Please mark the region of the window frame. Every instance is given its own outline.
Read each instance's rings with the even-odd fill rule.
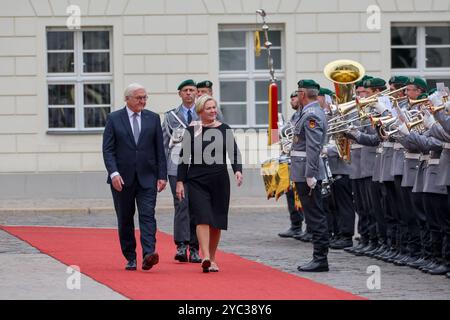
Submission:
[[[80,29],[72,30],[62,27],[47,27],[45,31],[45,54],[46,90],[45,95],[47,110],[46,115],[47,129],[47,133],[94,133],[103,131],[104,127],[85,127],[85,119],[84,114],[85,108],[106,107],[106,105],[84,105],[84,84],[109,84],[110,88],[110,103],[109,107],[111,113],[114,103],[113,70],[113,28],[106,26],[100,26],[98,27],[89,27]],[[71,50],[47,50],[47,38],[48,32],[61,32],[65,32],[69,31],[74,33],[74,72],[62,73],[50,73],[48,70],[48,52],[63,52]],[[48,85],[62,85],[64,84],[73,84],[75,92],[75,105],[49,105]],[[75,109],[75,127],[71,128],[67,127],[63,128],[51,128],[49,125],[49,115],[48,110],[52,108],[62,108],[67,106]],[[84,72],[83,69],[84,64],[83,55],[86,52],[109,52],[109,72]],[[83,31],[108,31],[109,35],[109,49],[83,50]]]
[[[219,82],[218,91],[219,97],[221,97],[220,88],[221,81],[245,81],[247,93],[245,102],[242,103],[246,105],[246,124],[236,124],[238,125],[228,124],[233,128],[241,128],[246,129],[253,128],[257,129],[262,128],[268,128],[268,124],[256,124],[256,96],[255,91],[256,81],[265,81],[270,82],[270,78],[269,69],[255,69],[255,56],[253,35],[255,31],[261,31],[260,26],[252,25],[219,25],[218,32],[218,37],[220,37],[219,33],[226,31],[245,32],[246,46],[245,45],[246,55],[246,70],[236,71],[220,71],[220,56],[219,54],[218,73],[218,78]],[[281,82],[281,88],[279,105],[282,105],[281,112],[283,112],[285,102],[284,98],[286,90],[286,82],[285,35],[284,28],[280,25],[271,25],[270,31],[280,31],[280,46],[272,46],[271,49],[281,49],[281,69],[275,69],[275,76],[276,80]],[[263,45],[265,39],[261,38],[261,51],[266,50]],[[221,48],[218,41],[218,52],[220,55]],[[237,102],[233,103],[223,102],[224,104],[240,104]],[[222,104],[222,102],[219,98],[219,104]]]
[[[426,45],[426,27],[446,27],[450,28],[450,23],[445,22],[425,23],[403,22],[392,22],[390,28],[390,41],[392,41],[392,27],[415,27],[417,31],[417,38],[416,45],[407,45],[403,46],[399,45],[392,45],[390,42],[390,55],[392,55],[392,49],[407,48],[416,48],[417,50],[416,62],[417,68],[392,68],[392,62],[390,62],[390,69],[392,74],[395,74],[407,76],[416,76],[418,75],[426,79],[449,79],[450,82],[450,67],[434,68],[426,67],[426,49],[429,47],[441,47],[450,48],[450,45]]]

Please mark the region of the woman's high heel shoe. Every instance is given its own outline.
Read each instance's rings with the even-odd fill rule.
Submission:
[[[211,264],[211,260],[210,262],[209,258],[205,258],[205,260],[204,258],[201,264],[202,269],[204,273],[208,273],[210,270],[209,271]]]

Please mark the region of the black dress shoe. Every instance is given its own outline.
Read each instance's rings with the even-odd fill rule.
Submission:
[[[327,259],[316,260],[314,259],[308,263],[304,265],[298,267],[297,270],[303,272],[325,272],[329,271],[329,267],[328,264]]]
[[[367,244],[366,242],[362,242],[357,245],[349,248],[345,248],[344,251],[351,253],[354,253],[355,250],[359,250],[366,246]]]
[[[278,233],[278,237],[279,236],[283,238],[291,238],[295,236],[296,235],[301,235],[302,231],[302,227],[300,226],[291,226],[289,229],[283,232]]]
[[[304,234],[298,237],[297,236],[295,237],[294,238],[303,242],[310,242],[312,241],[312,237],[313,237],[311,233],[304,233]]]
[[[189,250],[190,254],[189,255],[189,262],[192,263],[201,263],[202,261],[199,255],[199,250],[196,248],[194,248],[190,247]]]
[[[129,260],[127,264],[126,265],[125,269],[128,270],[133,271],[137,270],[137,265],[136,260]]]
[[[142,267],[143,270],[149,270],[155,265],[159,262],[159,256],[157,252],[150,254],[146,254],[144,257]]]
[[[446,277],[450,279],[450,272],[446,274]]]
[[[376,249],[377,247],[377,245],[373,243],[370,243],[370,244],[363,248],[359,250],[355,250],[353,253],[357,256],[361,256],[365,255],[365,253]]]
[[[180,262],[187,262],[188,260],[187,251],[187,247],[185,244],[181,244],[177,246],[177,251],[175,256],[174,259]]]

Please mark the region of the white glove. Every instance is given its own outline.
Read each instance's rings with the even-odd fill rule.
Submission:
[[[450,101],[449,101],[445,103],[445,108],[444,108],[446,113],[450,113]]]
[[[402,123],[398,128],[399,132],[405,136],[408,136],[410,133],[405,123]]]
[[[323,147],[321,151],[321,155],[327,155],[328,150],[327,146],[323,146]]]
[[[442,96],[438,93],[440,92],[436,92],[434,93],[428,97],[429,101],[433,104],[432,105],[436,107],[442,104]]]
[[[378,101],[378,102],[374,104],[374,108],[379,114],[383,114],[386,111],[390,109],[382,102]]]
[[[308,186],[312,189],[314,189],[317,183],[317,179],[315,177],[311,177],[311,178],[308,177],[306,178]]]
[[[424,111],[424,117],[423,124],[426,129],[430,129],[436,121],[432,115],[427,111]]]

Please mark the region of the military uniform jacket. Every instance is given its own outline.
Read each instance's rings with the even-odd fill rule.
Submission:
[[[390,173],[393,176],[399,176],[403,175],[403,171],[405,158],[405,150],[402,144],[396,141],[394,145],[394,148],[392,162]],[[409,105],[407,101],[402,101],[399,103],[399,107],[403,110],[405,110]]]
[[[323,180],[325,177],[325,170],[323,162],[319,155],[326,141],[327,123],[326,117],[324,112],[317,101],[309,104],[302,109],[298,120],[295,125],[291,156],[291,168],[290,177],[293,182],[305,182],[307,177],[314,177],[318,180]],[[295,152],[306,152],[306,156],[294,156]]]
[[[327,147],[327,153],[328,161],[330,168],[331,171],[333,175],[350,175],[352,171],[350,164],[345,161],[340,157],[334,140],[330,140],[326,147]]]
[[[361,172],[361,157],[362,147],[359,147],[355,148],[352,143],[350,153],[351,158],[350,167],[351,168],[350,173],[350,179],[359,179],[363,178]]]
[[[444,130],[448,133],[450,133],[450,116],[446,115],[446,113],[442,110],[440,111],[435,113],[434,116],[436,120],[440,123]]]
[[[447,194],[447,190],[445,186],[438,186],[436,182],[437,178],[438,165],[432,163],[428,160],[422,160],[419,167],[413,189],[413,192],[423,192],[441,194]],[[431,159],[439,159],[442,150],[443,142],[435,138],[430,136],[430,131],[426,131],[423,135],[417,134],[416,132],[412,132],[408,137],[408,139],[417,145],[420,151],[424,154],[429,153]]]
[[[188,125],[185,118],[183,112],[181,104],[180,106],[169,111],[165,113],[164,118],[163,127],[162,125],[163,133],[163,137],[164,147],[166,152],[167,164],[167,171],[169,176],[176,176],[181,148],[181,140],[176,143],[170,143],[172,135],[179,135],[183,136],[184,128],[180,123],[171,113],[172,110],[183,123],[187,128]],[[192,116],[193,121],[198,120],[198,115],[193,111]]]
[[[413,187],[419,166],[420,162],[419,160],[420,152],[416,144],[410,141],[411,140],[407,137],[402,136],[397,138],[397,142],[401,144],[405,149],[405,153],[403,167],[402,181],[401,186],[404,187]],[[408,157],[409,154],[413,157]]]
[[[445,131],[439,123],[435,123],[429,131],[430,135],[444,142],[445,142],[444,149],[443,149],[440,157],[438,166],[436,184],[439,186],[450,186],[450,134],[446,133]]]
[[[377,162],[377,152],[376,154],[377,147],[380,143],[380,140],[374,129],[370,127],[366,127],[359,137],[355,140],[358,144],[362,144],[364,146],[361,151],[361,178],[372,177],[376,174],[377,180],[371,179],[377,182],[379,179],[379,172],[380,162]]]

